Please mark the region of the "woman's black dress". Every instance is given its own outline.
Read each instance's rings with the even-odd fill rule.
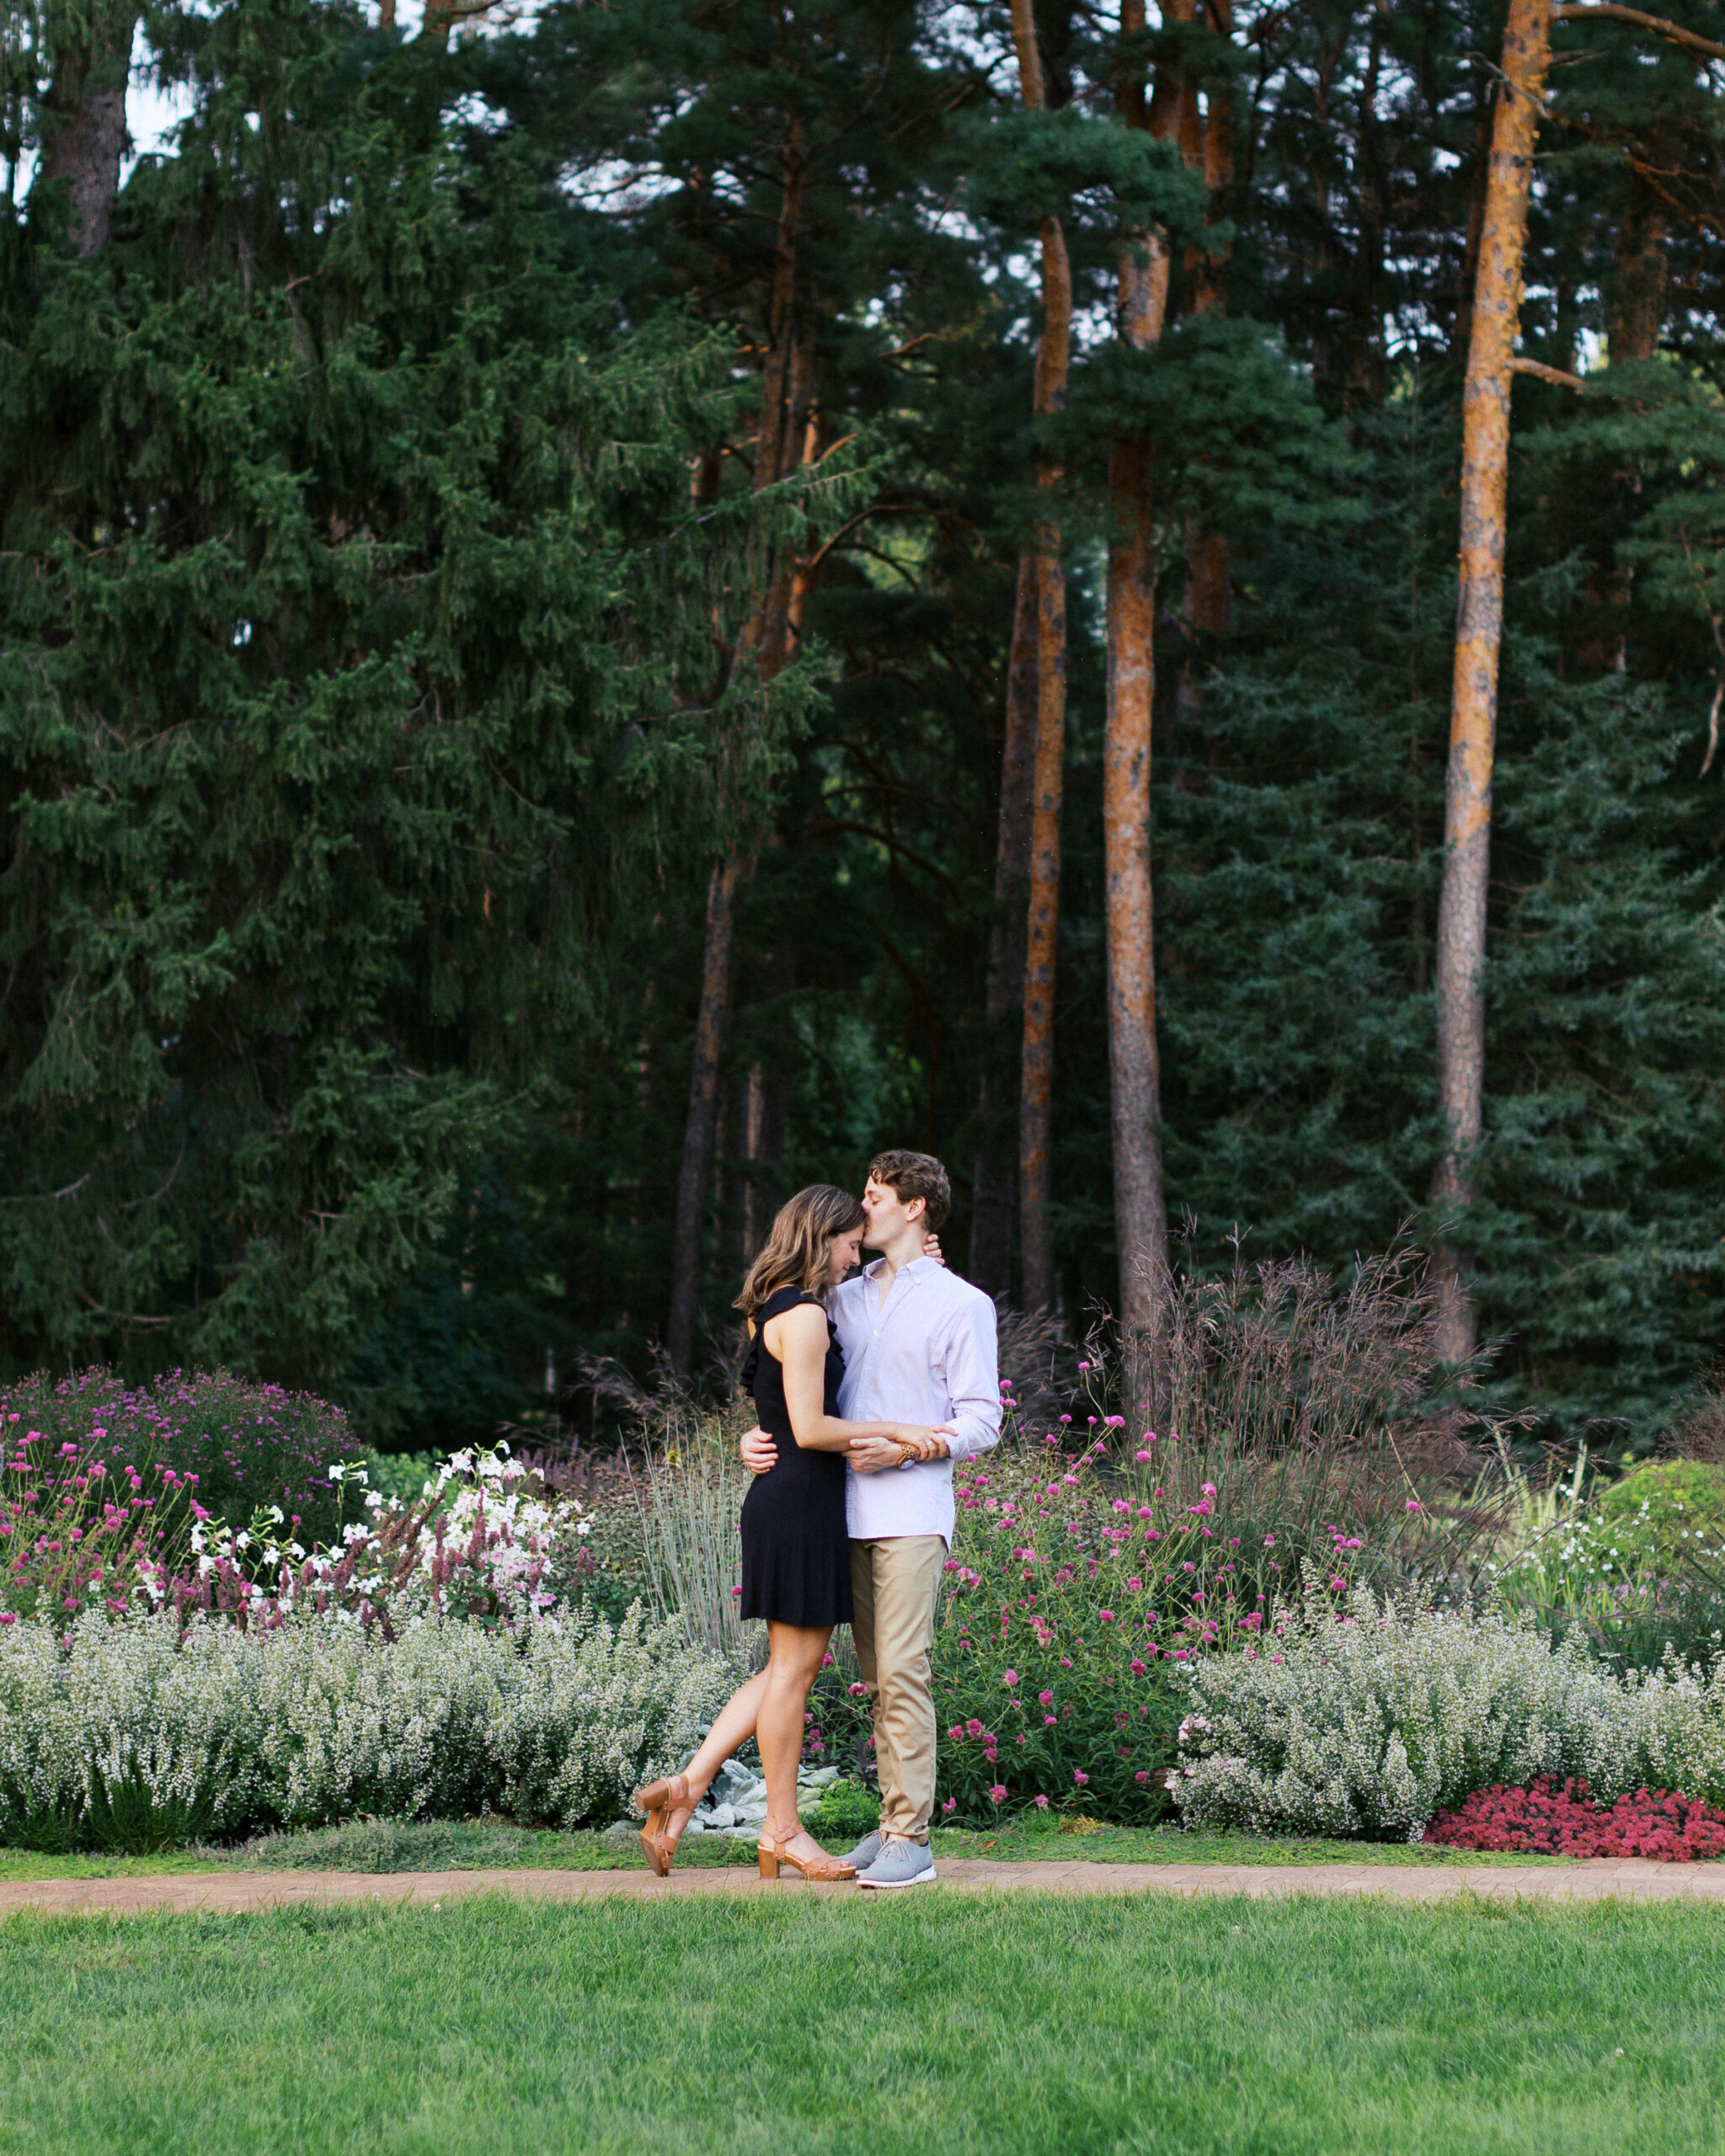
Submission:
[[[756,1479],[742,1506],[742,1616],[814,1628],[851,1621],[852,1608],[843,1455],[802,1449],[795,1442],[785,1399],[782,1366],[766,1346],[761,1333],[767,1321],[802,1302],[818,1303],[818,1297],[791,1287],[777,1291],[756,1314],[756,1334],[742,1369],[742,1383],[753,1398],[760,1424],[775,1440],[778,1457],[775,1467]],[[825,1412],[836,1417],[843,1360],[829,1319],[829,1344],[825,1364]]]

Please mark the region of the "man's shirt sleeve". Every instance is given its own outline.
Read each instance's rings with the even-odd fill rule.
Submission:
[[[979,1292],[959,1297],[947,1324],[944,1361],[949,1404],[946,1420],[954,1424],[954,1433],[948,1440],[949,1454],[954,1461],[967,1460],[993,1448],[998,1441],[1001,1420],[996,1311],[991,1300]]]

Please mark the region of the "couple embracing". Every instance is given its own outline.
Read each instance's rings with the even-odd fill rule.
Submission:
[[[767,1623],[767,1666],[733,1695],[683,1773],[638,1791],[644,1849],[659,1875],[669,1871],[678,1839],[716,1770],[752,1735],[758,1742],[770,1806],[758,1848],[761,1870],[892,1889],[934,1880],[928,1838],[935,1793],[936,1718],[929,1659],[942,1572],[953,1527],[953,1465],[996,1444],[1001,1420],[995,1310],[991,1299],[943,1267],[935,1235],[951,1208],[948,1177],[932,1156],[900,1150],[875,1159],[862,1199],[825,1184],[802,1190],[782,1208],[738,1297],[750,1336],[742,1377],[760,1418],[740,1449],[756,1479],[742,1506],[742,1615]],[[883,1805],[881,1827],[845,1857],[829,1855],[801,1827],[796,1803],[806,1703],[836,1625],[848,1622],[870,1702]],[[879,1255],[852,1278],[865,1246]]]

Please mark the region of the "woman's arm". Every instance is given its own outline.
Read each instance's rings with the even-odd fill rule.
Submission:
[[[921,1455],[936,1434],[932,1428],[888,1422],[856,1422],[826,1415],[825,1409],[825,1367],[829,1337],[826,1314],[820,1306],[801,1303],[770,1321],[763,1330],[763,1345],[782,1363],[783,1387],[793,1436],[799,1449],[843,1453],[855,1438],[875,1437],[891,1439]]]

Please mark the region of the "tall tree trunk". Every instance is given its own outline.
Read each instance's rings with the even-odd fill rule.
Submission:
[[[753,863],[734,848],[711,871],[707,905],[701,998],[697,1019],[689,1107],[675,1214],[671,1294],[666,1335],[667,1353],[673,1369],[682,1374],[689,1369],[697,1308],[706,1193],[717,1120],[720,1063],[728,1015],[735,910],[739,895],[752,873]]]
[[[1140,436],[1116,440],[1109,461],[1110,539],[1107,610],[1107,697],[1103,767],[1112,1155],[1121,1329],[1130,1366],[1153,1331],[1157,1299],[1167,1267],[1167,1219],[1161,1141],[1151,828],[1156,577],[1151,445]],[[1165,319],[1169,270],[1167,236],[1151,228],[1126,234],[1119,272],[1119,334],[1132,350],[1149,350],[1159,341]],[[1117,108],[1129,128],[1149,127],[1143,80],[1135,72],[1118,90]],[[1146,23],[1143,0],[1121,0],[1122,38],[1143,33]]]
[[[756,853],[751,819],[741,803],[722,802],[721,813],[740,832],[711,873],[703,945],[702,987],[677,1198],[665,1348],[670,1364],[680,1374],[689,1369],[698,1309],[706,1194],[716,1140],[719,1070],[728,1023],[735,910],[753,878]],[[813,450],[809,422],[814,403],[812,324],[798,321],[797,261],[807,162],[800,118],[788,123],[782,153],[782,195],[753,479],[757,493],[788,477]],[[786,661],[798,606],[798,563],[777,550],[766,564],[760,597],[738,638],[733,671],[739,675],[752,662],[762,685],[770,683]]]
[[[1011,1291],[1017,1148],[1001,1049],[1007,1022],[1023,1011],[1031,838],[1031,808],[1036,730],[1037,670],[1036,660],[1037,554],[1028,547],[1020,554],[1006,687],[1004,745],[985,1008],[987,1026],[979,1091],[979,1144],[974,1174],[969,1265],[970,1279],[992,1295]]]
[[[1432,1184],[1432,1203],[1444,1225],[1434,1254],[1439,1294],[1439,1350],[1451,1363],[1466,1359],[1477,1344],[1477,1315],[1466,1275],[1466,1212],[1474,1195],[1474,1162],[1482,1133],[1485,1027],[1484,974],[1493,753],[1503,606],[1503,575],[1512,357],[1517,332],[1532,160],[1549,58],[1550,0],[1510,0],[1485,200],[1465,387],[1461,524],[1461,572],[1445,807],[1445,854],[1436,943],[1437,1070],[1444,1150]]]
[[[1188,520],[1183,536],[1187,574],[1183,621],[1188,649],[1178,685],[1182,721],[1193,725],[1202,713],[1199,667],[1213,659],[1218,645],[1229,631],[1230,547],[1225,533],[1204,528],[1196,519]],[[1211,197],[1206,221],[1215,225],[1226,214],[1226,195],[1234,180],[1231,98],[1225,85],[1210,89],[1202,120],[1198,118],[1195,86],[1183,98],[1181,144],[1183,159],[1191,168],[1203,170]],[[1191,312],[1222,316],[1227,312],[1226,248],[1219,245],[1188,248],[1185,264]],[[1211,25],[1220,35],[1232,35],[1232,0],[1206,0]]]
[[[1023,1303],[1031,1310],[1049,1307],[1054,1299],[1054,1271],[1049,1202],[1055,985],[1058,932],[1066,673],[1065,600],[1060,519],[1049,511],[1040,515],[1034,535],[1036,702],[1019,1126],[1019,1190]],[[1064,403],[1070,357],[1072,287],[1070,262],[1060,220],[1050,216],[1040,228],[1043,318],[1035,374],[1034,410],[1039,417],[1052,416]],[[1027,106],[1042,108],[1048,96],[1030,0],[1012,0],[1012,18],[1023,93]],[[1063,475],[1058,463],[1044,455],[1038,460],[1037,484],[1050,499]]]
[[[83,35],[56,51],[52,85],[45,99],[40,180],[50,187],[63,184],[69,200],[69,232],[77,254],[86,259],[106,244],[126,140],[126,99],[133,40],[139,12],[133,0],[109,0],[89,11]]]

